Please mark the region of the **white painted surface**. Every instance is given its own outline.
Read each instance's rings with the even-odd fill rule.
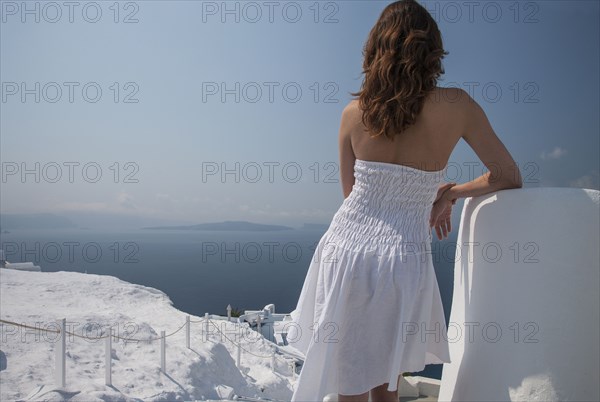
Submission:
[[[567,188],[527,188],[501,191],[492,194],[465,200],[458,233],[452,310],[449,321],[448,338],[452,362],[444,365],[439,401],[538,400],[600,400],[599,384],[600,370],[599,292],[600,192],[594,190]],[[503,252],[496,263],[497,249]]]
[[[40,272],[42,267],[34,265],[32,262],[15,263],[12,263],[6,262],[5,269],[11,269],[23,271],[35,271]]]

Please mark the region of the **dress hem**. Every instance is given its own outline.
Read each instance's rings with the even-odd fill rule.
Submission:
[[[427,365],[436,364],[441,364],[450,363],[450,360],[446,361],[440,358],[436,355],[432,355],[438,359],[433,362],[428,362],[423,365],[420,369],[410,370],[402,370],[398,375],[398,377],[402,375],[402,373],[411,373],[423,371]],[[346,396],[360,395],[370,391],[371,390],[376,387],[384,384],[389,381],[385,381],[373,386],[366,391],[350,394],[340,394]],[[397,382],[394,386],[394,389],[390,389],[391,384],[390,382],[386,391],[393,392],[398,390],[398,386]],[[337,394],[340,395],[339,391]]]

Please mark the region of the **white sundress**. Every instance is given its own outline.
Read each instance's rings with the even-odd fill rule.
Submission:
[[[319,241],[309,267],[296,308],[290,313],[292,322],[288,324],[287,343],[306,356],[291,401],[320,402],[328,394],[358,395],[386,382],[388,391],[396,391],[398,376],[405,372],[422,371],[426,364],[450,363],[444,313],[431,255],[432,232],[429,226],[429,215],[439,186],[443,181],[446,168],[440,171],[426,171],[403,165],[356,159],[354,167],[355,183],[349,195],[335,214],[328,229]]]

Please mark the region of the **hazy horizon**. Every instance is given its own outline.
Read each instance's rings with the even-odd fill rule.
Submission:
[[[29,230],[68,229],[104,230],[109,229],[120,230],[143,229],[155,229],[155,227],[168,227],[191,226],[206,224],[229,222],[241,222],[269,226],[278,226],[255,220],[232,219],[197,221],[174,221],[123,215],[98,212],[88,212],[82,211],[75,213],[42,213],[20,214],[0,214],[0,231]],[[295,229],[303,229],[307,225],[328,226],[330,222],[307,221],[299,224],[280,224],[278,225]],[[243,231],[252,231],[247,229],[239,229]],[[205,230],[218,230],[216,229],[201,229]],[[9,223],[5,223],[9,217]],[[62,220],[56,218],[67,218]],[[32,222],[33,218],[37,222]]]

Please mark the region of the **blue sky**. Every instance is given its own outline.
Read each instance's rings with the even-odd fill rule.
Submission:
[[[2,87],[0,156],[2,161],[1,213],[99,213],[142,217],[144,222],[193,223],[233,220],[295,225],[307,222],[328,223],[343,199],[339,177],[337,139],[341,111],[361,84],[362,49],[368,33],[388,1],[259,2],[153,1],[121,2],[80,2],[72,11],[61,3],[20,2],[1,1],[0,62]],[[440,86],[458,86],[469,91],[485,110],[495,130],[522,168],[525,187],[549,186],[599,188],[599,1],[475,2],[471,10],[464,2],[422,1],[439,24],[448,54]],[[482,163],[463,141],[452,154],[449,180],[465,182],[484,172]],[[23,168],[34,172],[22,176]]]

